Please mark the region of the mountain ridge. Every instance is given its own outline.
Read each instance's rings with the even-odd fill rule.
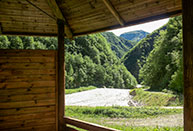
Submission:
[[[146,59],[146,58],[153,49],[154,47],[154,41],[156,37],[159,37],[159,32],[166,29],[166,27],[165,25],[160,28],[156,30],[150,34],[149,34],[135,45],[131,50],[127,52],[128,53],[124,55],[121,60],[122,62],[131,73],[137,80],[139,83],[139,76],[138,76],[140,68],[145,63]]]
[[[110,32],[102,32],[104,33],[99,33],[108,41],[106,42],[110,43],[112,51],[115,53],[118,58],[120,58],[127,52],[132,48],[133,48],[133,44],[132,42],[125,39],[121,37],[115,35],[114,33]]]
[[[151,34],[147,32],[142,30],[135,30],[133,31],[126,32],[121,34],[120,37],[124,38],[131,41],[136,43],[143,39],[144,38],[149,34]]]

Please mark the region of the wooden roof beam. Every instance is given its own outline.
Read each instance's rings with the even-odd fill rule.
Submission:
[[[56,2],[56,0],[46,0],[54,15],[57,19],[60,19],[64,21],[65,23],[65,33],[68,38],[73,38],[73,34],[69,25],[66,19],[63,15],[62,12]]]
[[[117,20],[118,21],[120,25],[124,26],[125,23],[123,19],[119,14],[116,9],[115,9],[110,1],[111,0],[103,0],[104,3],[108,9]]]

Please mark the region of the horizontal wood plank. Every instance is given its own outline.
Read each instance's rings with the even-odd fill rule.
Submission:
[[[32,131],[30,130],[37,131],[55,131],[56,129],[56,128],[55,124],[50,124],[48,125],[35,126],[25,127],[19,128],[9,129],[9,131]]]
[[[40,63],[38,62],[45,63],[52,63],[56,60],[55,59],[54,57],[32,57],[34,56],[30,57],[11,57],[5,56],[7,57],[1,57],[0,62],[1,63],[22,63],[20,62],[25,63]]]
[[[51,112],[55,112],[55,106],[42,106],[38,107],[33,107],[21,108],[7,109],[1,109],[0,112],[0,117],[3,116],[18,115],[27,114],[40,113]]]
[[[22,57],[29,57],[33,56],[34,57],[39,57],[37,56],[42,57],[54,57],[56,52],[57,51],[51,50],[19,50],[21,49],[14,50],[0,49],[0,57],[9,57],[7,56],[12,57],[10,56],[15,57],[19,57],[17,56]]]
[[[53,81],[49,80],[51,81],[33,81],[29,82],[31,81],[27,82],[6,82],[0,83],[0,89],[6,89],[17,88],[21,88],[19,89],[24,88],[28,88],[43,87],[51,87],[55,86],[55,81]]]
[[[29,88],[15,89],[0,89],[0,96],[4,96],[7,95],[5,96],[10,95],[17,95],[32,94],[41,94],[46,93],[44,94],[49,93],[55,93],[55,87],[40,87],[38,88]]]
[[[8,82],[12,83],[13,82],[26,82],[41,81],[49,81],[47,80],[52,81],[56,79],[56,78],[55,74],[42,74],[44,75],[40,74],[34,74],[36,75],[32,74],[27,74],[29,75],[22,75],[18,76],[12,75],[8,76],[4,75],[0,75],[0,82],[3,82],[1,83],[6,82],[4,83]]]
[[[18,121],[7,123],[0,123],[0,130],[8,130],[14,128],[29,127],[34,126],[38,126],[48,124],[53,124],[55,123],[55,119],[53,116],[52,118],[48,118],[34,119],[28,120]]]
[[[0,63],[0,68],[3,69],[55,69],[55,64],[51,63]]]
[[[44,75],[55,74],[55,69],[0,69],[0,75],[7,76],[13,75],[15,76],[19,76],[30,75],[28,76],[33,75],[42,75],[40,74]]]
[[[52,100],[41,100],[27,101],[13,102],[1,102],[0,105],[0,109],[5,109],[14,108],[29,107],[45,106],[55,105],[56,102],[55,99],[50,99]]]
[[[43,112],[45,113],[40,113],[26,114],[13,115],[9,116],[4,116],[0,117],[0,121],[3,123],[9,123],[17,121],[29,120],[34,119],[50,118],[56,117],[55,116],[55,112]]]
[[[55,99],[55,93],[44,93],[42,94],[33,94],[19,95],[3,95],[5,96],[0,95],[0,102],[15,102],[26,101],[39,100],[54,99]]]

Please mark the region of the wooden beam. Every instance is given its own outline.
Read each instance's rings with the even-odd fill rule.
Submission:
[[[57,72],[57,81],[58,79],[56,86],[57,84],[56,95],[58,96],[57,101],[57,105],[56,110],[58,118],[56,121],[56,123],[58,123],[57,127],[58,131],[64,131],[64,118],[63,120],[64,114],[64,105],[65,105],[64,101],[64,97],[65,81],[65,73],[64,75],[65,71],[64,58],[64,26],[65,24],[63,20],[58,19],[57,21],[58,27],[58,46],[57,63],[57,68],[56,66]]]
[[[109,10],[115,18],[116,18],[120,25],[124,26],[124,22],[125,23],[123,19],[119,14],[110,1],[111,0],[103,0],[104,3]]]
[[[163,19],[168,18],[172,16],[182,15],[180,14],[182,14],[182,10],[177,10],[177,11],[166,13],[160,15],[148,17],[141,19],[132,21],[125,23],[124,27],[135,26],[133,25],[142,24],[148,22],[150,22]],[[78,33],[74,33],[74,37],[75,35],[76,37],[85,35],[95,33],[103,32],[107,31],[111,29],[111,30],[113,29],[117,29],[121,28],[120,25],[113,25],[115,26],[110,26],[103,28],[102,28],[95,30],[84,32]]]
[[[65,32],[68,38],[72,38],[73,36],[73,34],[69,25],[66,19],[62,13],[62,12],[57,4],[55,0],[46,0],[47,2],[47,3],[51,9],[53,13],[54,16],[58,19],[60,19],[64,21],[65,23]]]
[[[68,131],[79,131],[71,127],[66,127],[65,130]]]
[[[125,23],[124,27],[133,26],[133,25],[142,24],[144,23],[153,21],[162,19],[171,17],[172,16],[180,15],[182,14],[182,10],[180,9],[172,12],[165,13],[158,15],[148,17],[141,19],[136,20],[127,22]],[[16,35],[33,36],[52,36],[56,37],[57,35],[57,33],[45,33],[41,32],[43,33],[31,32],[25,32],[9,31],[3,31],[3,35]],[[93,33],[97,33],[106,31],[114,29],[118,29],[122,27],[119,25],[112,25],[114,26],[110,26],[106,27],[93,30],[77,33],[73,33],[73,37],[75,37],[89,34]]]
[[[90,131],[120,131],[115,129],[110,128],[95,124],[91,123],[76,119],[68,117],[64,117],[65,123],[76,127]]]
[[[192,9],[193,1],[191,0],[184,0],[182,1],[183,7],[183,51],[184,69],[184,131],[193,131],[193,7]]]

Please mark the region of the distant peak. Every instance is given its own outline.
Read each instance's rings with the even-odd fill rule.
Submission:
[[[127,33],[138,33],[136,32],[143,33],[148,33],[149,35],[149,33],[143,30],[136,30],[132,31],[129,31],[121,34],[120,36]]]
[[[134,30],[136,31],[132,31],[121,34],[120,37],[122,37],[128,40],[135,42],[137,42],[146,37],[149,33],[142,30]]]

